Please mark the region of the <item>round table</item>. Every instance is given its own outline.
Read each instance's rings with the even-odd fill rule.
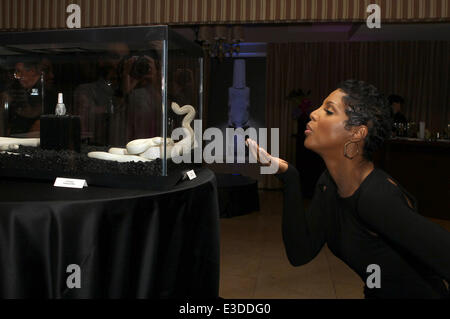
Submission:
[[[0,179],[0,298],[177,298],[194,297],[217,298],[219,283],[219,214],[215,174],[206,169],[197,169],[197,178],[181,182],[169,191],[159,192],[155,191],[93,187],[74,189],[55,187],[49,183],[28,180]],[[79,280],[80,287],[73,286]]]

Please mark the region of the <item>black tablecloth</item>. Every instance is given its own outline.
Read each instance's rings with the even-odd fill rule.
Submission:
[[[219,214],[215,174],[206,169],[196,170],[197,178],[191,181],[184,181],[171,191],[161,192],[93,187],[81,189],[70,189],[54,187],[48,183],[0,179],[0,298],[25,298],[32,297],[55,298],[168,298],[200,297],[218,298],[219,276]],[[81,288],[67,288],[66,280],[72,274],[66,270],[69,264],[78,264],[81,270]]]

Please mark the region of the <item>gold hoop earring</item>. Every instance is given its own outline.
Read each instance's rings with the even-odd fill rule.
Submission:
[[[344,156],[347,158],[352,159],[357,155],[359,154],[359,146],[357,142],[349,141],[346,144],[345,142],[344,149]],[[349,156],[347,153],[347,149],[348,145],[353,144],[351,143],[355,143],[357,148],[356,152],[357,153],[352,156]]]

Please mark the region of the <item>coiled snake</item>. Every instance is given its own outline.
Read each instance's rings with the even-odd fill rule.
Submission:
[[[128,143],[125,148],[111,148],[106,152],[99,152],[97,151],[88,153],[88,157],[97,159],[121,162],[145,162],[154,160],[162,157],[164,150],[163,137],[152,137],[154,138],[139,139],[133,140]],[[174,112],[179,115],[183,115],[186,114],[182,121],[182,129],[185,137],[176,143],[170,138],[166,138],[166,157],[171,158],[182,155],[190,151],[194,144],[194,134],[191,123],[195,116],[196,112],[193,106],[189,105],[185,105],[181,107],[176,103],[172,102],[171,107]]]

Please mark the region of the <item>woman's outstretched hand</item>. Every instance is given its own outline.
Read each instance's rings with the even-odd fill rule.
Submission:
[[[285,160],[275,157],[271,156],[264,148],[259,147],[259,145],[253,140],[247,137],[246,144],[249,148],[250,152],[255,159],[263,166],[267,166],[271,165],[271,163],[275,161],[278,162],[278,169],[277,174],[280,173],[285,173],[288,168],[288,164]]]

